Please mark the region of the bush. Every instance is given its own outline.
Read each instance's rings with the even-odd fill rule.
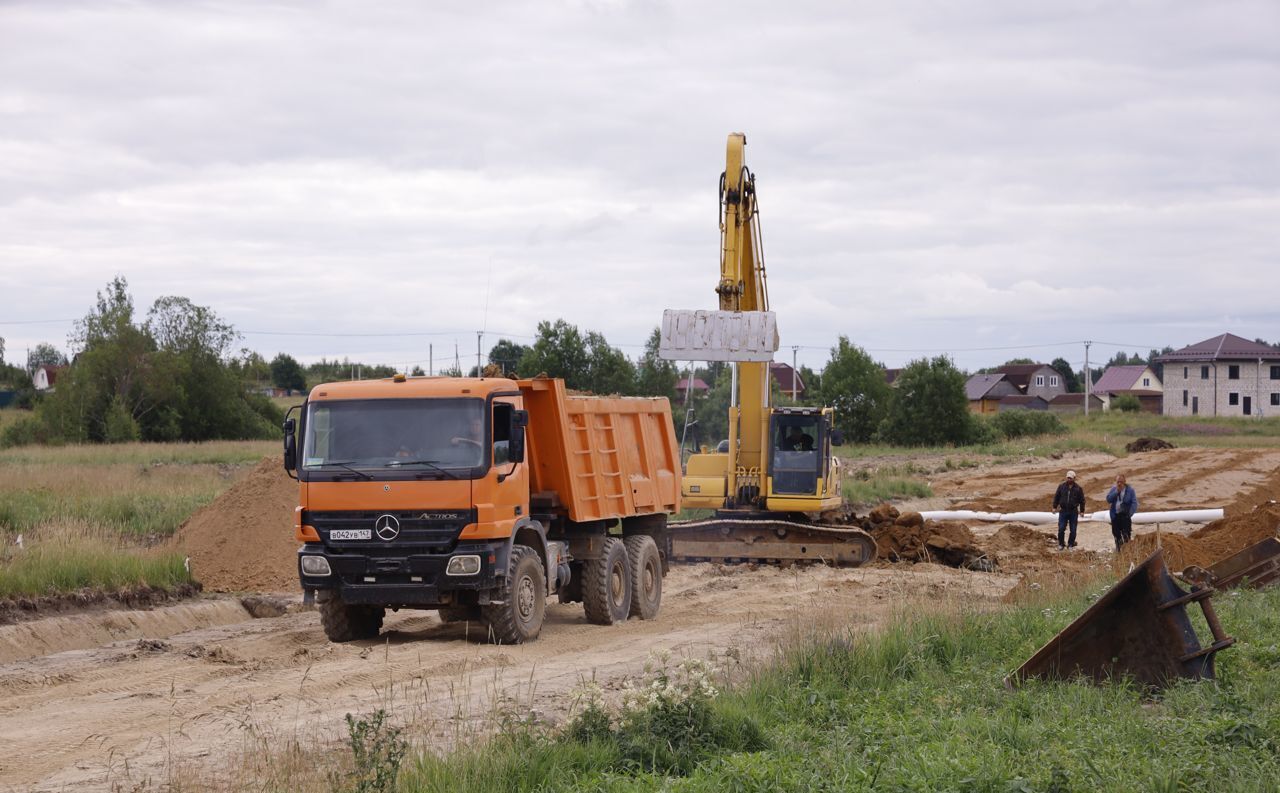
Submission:
[[[47,443],[50,439],[46,425],[35,415],[20,418],[5,428],[0,435],[0,448],[5,448],[35,444]]]
[[[1141,408],[1140,400],[1134,394],[1124,394],[1114,398],[1111,402],[1111,409],[1130,413],[1139,412]]]
[[[140,429],[138,423],[133,417],[121,399],[117,395],[111,402],[104,417],[103,441],[107,443],[116,443],[137,442],[140,437]]]
[[[1068,429],[1057,415],[1046,411],[1026,410],[1019,409],[1000,412],[988,420],[989,425],[1005,439],[1011,439],[1028,436],[1051,434],[1064,434]]]

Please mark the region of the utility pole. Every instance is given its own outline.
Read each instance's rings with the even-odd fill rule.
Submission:
[[[429,342],[429,359],[428,376],[434,376],[433,355],[433,344]]]
[[[797,352],[799,348],[798,346],[792,346],[793,355],[792,374],[792,381],[791,398],[793,402],[797,401],[798,372],[797,365]]]
[[[1089,406],[1091,394],[1092,382],[1091,373],[1089,365],[1089,351],[1092,341],[1084,341],[1085,351],[1084,375],[1085,381],[1084,412],[1085,416],[1089,416]]]

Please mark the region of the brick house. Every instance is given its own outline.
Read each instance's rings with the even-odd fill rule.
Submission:
[[[1024,365],[1008,365],[999,367],[994,371],[1004,375],[1006,380],[1016,387],[1021,395],[1042,397],[1047,404],[1056,395],[1068,392],[1063,376],[1049,365],[1043,364],[1026,364]]]
[[[796,399],[803,399],[806,391],[805,383],[799,373],[788,364],[780,362],[771,362],[769,368],[773,379],[783,394],[789,397],[794,395]]]
[[[1158,361],[1164,365],[1163,411],[1165,415],[1180,416],[1204,415],[1209,416],[1280,416],[1280,350],[1229,333],[1225,333],[1159,357]]]

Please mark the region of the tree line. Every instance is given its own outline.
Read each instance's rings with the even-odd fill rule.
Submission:
[[[299,394],[324,381],[389,377],[398,370],[389,365],[323,359],[305,366],[285,352],[268,361],[255,351],[235,348],[241,336],[211,310],[176,295],[157,299],[144,317],[138,317],[124,277],[116,277],[98,294],[96,304],[76,326],[69,341],[75,350],[74,365],[64,369],[53,392],[39,398],[30,393],[30,371],[41,364],[66,365],[67,359],[54,345],[40,344],[28,355],[28,370],[6,365],[0,378],[20,388],[20,404],[36,408],[33,416],[6,429],[5,442],[107,442],[129,440],[173,441],[276,437],[282,411],[262,392],[267,383]],[[983,419],[970,414],[963,386],[967,377],[946,355],[912,361],[899,373],[894,388],[886,381],[884,365],[841,335],[820,372],[801,366],[799,375],[807,387],[803,403],[834,407],[837,426],[850,441],[913,445],[981,443],[1033,430],[1007,418]],[[671,399],[678,432],[697,444],[713,445],[726,436],[731,377],[727,364],[711,363],[684,370],[658,357],[660,330],[653,328],[639,357],[634,361],[600,334],[558,319],[540,322],[530,345],[502,338],[490,348],[483,370],[444,369],[443,375],[551,376],[563,378],[569,388],[588,393],[666,397]],[[1148,364],[1160,368],[1155,359],[1172,347],[1145,356],[1117,352],[1107,363],[1087,372],[1095,382],[1108,365]],[[1063,375],[1068,392],[1082,392],[1085,374],[1060,357],[1049,364]],[[706,393],[676,391],[681,375],[706,383]],[[1050,432],[1062,426],[1053,415],[1036,418]],[[774,382],[775,404],[791,403]],[[1034,363],[1029,359],[1012,359],[1007,364]],[[425,375],[419,366],[407,374]]]

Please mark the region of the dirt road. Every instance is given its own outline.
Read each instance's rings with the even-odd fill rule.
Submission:
[[[254,620],[233,597],[143,611],[69,615],[0,628],[0,790],[155,789],[175,779],[219,780],[255,747],[338,745],[343,737],[343,714],[366,714],[386,704],[419,744],[440,749],[484,730],[502,708],[557,719],[568,713],[581,680],[593,679],[608,690],[637,675],[653,650],[700,656],[732,649],[741,657],[767,657],[779,639],[800,625],[818,622],[869,627],[916,602],[998,603],[1021,579],[1016,574],[970,572],[929,564],[880,565],[862,569],[679,566],[668,576],[660,619],[605,628],[586,624],[580,606],[551,606],[541,639],[520,647],[489,647],[463,625],[442,625],[433,614],[407,612],[391,616],[379,640],[334,646],[325,639],[315,612],[298,611]],[[1026,460],[936,474],[931,509],[950,505],[1004,511],[1047,509],[1053,490],[1068,467],[1077,470],[1091,505],[1099,504],[1116,471],[1125,470],[1147,510],[1205,506],[1245,509],[1280,494],[1280,451],[1180,449],[1115,459],[1094,452],[1055,460]],[[1109,568],[1110,530],[1105,524],[1082,525],[1082,553],[1058,556],[1047,533],[1025,527],[975,524],[1005,566],[1045,581]]]
[[[552,718],[565,715],[581,680],[593,678],[608,690],[637,674],[654,649],[698,656],[735,647],[742,656],[766,655],[795,621],[831,618],[869,626],[917,598],[995,602],[1015,583],[1016,576],[965,572],[934,565],[883,567],[858,570],[696,567],[675,568],[668,578],[660,619],[605,628],[586,624],[580,606],[552,606],[541,639],[523,647],[497,647],[479,643],[464,625],[442,625],[433,614],[403,612],[388,619],[388,630],[379,640],[337,646],[326,641],[314,611],[241,621],[139,641],[135,639],[0,665],[0,790],[131,789],[142,783],[163,784],[174,774],[216,774],[245,746],[265,735],[279,742],[339,741],[344,713],[365,714],[386,702],[425,744],[439,747],[486,727],[496,703],[509,701]],[[226,602],[216,605],[218,619],[226,620]]]

